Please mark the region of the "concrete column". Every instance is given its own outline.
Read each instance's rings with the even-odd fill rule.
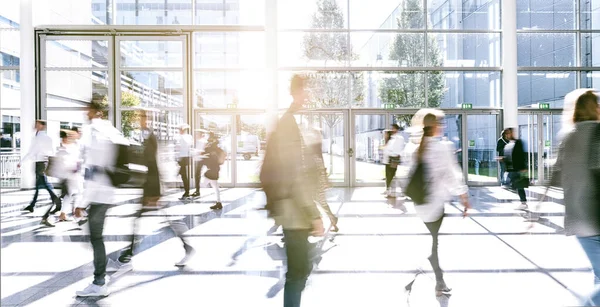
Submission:
[[[266,110],[267,114],[266,123],[267,136],[272,132],[278,119],[278,73],[277,69],[278,65],[277,52],[277,0],[265,0],[265,33],[266,78],[266,83],[267,97]]]
[[[517,70],[517,32],[516,34],[517,25],[516,0],[501,0],[502,10],[501,14],[502,18],[502,56],[503,74],[502,95],[504,114],[504,127],[512,127],[517,128],[518,124],[518,93]]]
[[[33,9],[32,0],[20,0],[20,90],[21,104],[20,108],[21,148],[21,158],[29,151],[34,135],[34,123],[36,118],[35,97],[34,40],[33,13]],[[21,182],[20,184],[22,189],[33,188],[35,179],[34,170],[34,163],[30,161],[21,165]]]

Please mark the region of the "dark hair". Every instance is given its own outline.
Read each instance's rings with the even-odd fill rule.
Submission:
[[[574,123],[586,121],[593,121],[598,120],[598,96],[592,91],[588,91],[583,94],[579,96],[576,102],[575,107],[573,118]]]
[[[70,128],[71,131],[79,133],[80,131],[79,132],[79,127],[74,126]]]
[[[293,94],[302,89],[304,89],[305,84],[306,80],[306,77],[303,76],[298,74],[296,74],[292,77],[290,85],[290,94],[294,95]]]
[[[60,130],[60,138],[62,139],[67,138],[67,132],[63,130]]]
[[[47,122],[44,120],[38,119],[37,121],[36,119],[36,124],[39,124],[45,127],[46,125],[47,127]]]
[[[423,135],[417,153],[417,158],[419,162],[422,161],[423,156],[425,151],[425,138],[433,136],[434,131],[434,127],[438,125],[437,116],[431,113],[428,113],[423,119]]]
[[[399,130],[397,131],[402,131],[403,129],[397,124],[393,124],[390,126],[394,129]]]

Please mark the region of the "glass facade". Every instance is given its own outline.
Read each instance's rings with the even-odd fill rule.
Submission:
[[[342,118],[342,122],[326,129],[324,139],[344,145],[335,150],[324,147],[324,154],[341,158],[335,164],[348,166],[348,159],[377,163],[377,145],[388,125],[403,119],[381,115],[398,111],[407,116],[422,107],[435,107],[447,110],[461,110],[465,105],[475,109],[502,110],[502,0],[372,0],[277,0],[276,10],[269,9],[267,0],[86,0],[80,1],[41,2],[34,9],[48,14],[36,14],[36,25],[78,25],[90,30],[96,25],[153,26],[196,25],[201,27],[166,36],[65,36],[47,35],[43,48],[42,116],[60,117],[59,111],[80,112],[92,99],[101,99],[111,107],[110,118],[117,125],[130,125],[134,108],[140,106],[156,108],[157,118],[169,118],[170,123],[196,123],[198,116],[220,114],[241,131],[228,135],[234,139],[259,133],[243,130],[267,118],[263,113],[273,108],[284,109],[290,105],[289,80],[294,73],[305,73],[308,78],[308,109],[324,110]],[[595,87],[600,63],[595,46],[600,44],[600,1],[576,0],[517,0],[517,24],[518,106],[523,109],[537,109],[540,104],[561,109],[565,94],[576,87]],[[18,149],[20,122],[20,44],[18,2],[6,2],[0,14],[0,108],[5,151]],[[477,139],[483,121],[496,115],[476,119],[466,116],[461,124],[447,125],[447,135],[461,135],[461,144]],[[494,145],[491,141],[501,127],[485,127],[485,141],[473,148],[462,144],[469,156],[463,162],[472,164],[480,149],[486,158]],[[228,176],[232,182],[255,183],[255,177],[240,177],[233,165]],[[80,125],[84,120],[78,116],[57,120],[57,130],[65,124]],[[336,168],[333,173],[347,183],[350,177]],[[366,182],[378,181],[378,175],[361,174]],[[177,128],[169,123],[164,129],[167,136]],[[346,155],[349,148],[361,157]],[[218,26],[232,26],[226,30],[214,30]],[[343,134],[349,131],[356,135],[351,139]],[[484,175],[493,177],[494,172],[488,169]]]

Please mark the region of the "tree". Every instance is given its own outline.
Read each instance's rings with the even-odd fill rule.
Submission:
[[[432,71],[426,76],[419,72],[404,71],[386,73],[381,81],[379,95],[383,104],[391,104],[396,107],[411,108],[420,108],[425,102],[426,106],[434,108],[440,106],[445,90],[444,77],[442,71]],[[427,66],[438,67],[443,65],[441,54],[435,37],[431,36],[426,37],[427,41],[427,48],[422,35],[414,35],[398,34],[390,47],[389,59],[396,61],[399,67],[420,67],[426,62]],[[403,4],[402,12],[397,20],[398,29],[417,28],[422,28],[425,22],[421,0],[406,0]],[[400,118],[396,119],[402,122],[408,122],[409,118]],[[427,88],[427,101],[425,101],[425,88]],[[424,50],[429,54],[426,60]]]
[[[137,111],[121,111],[121,122],[122,132],[125,137],[130,137],[132,133],[138,126],[139,117]],[[122,90],[121,93],[121,107],[132,107],[139,106],[141,101],[139,97],[132,93],[127,91]],[[104,105],[108,106],[108,97],[104,95],[102,102]],[[105,115],[107,117],[107,111]]]
[[[363,99],[363,82],[362,73],[351,72],[347,73],[341,73],[329,71],[317,71],[307,75],[307,81],[306,88],[310,105],[316,108],[326,108],[347,107],[349,103],[361,103]],[[340,62],[344,63],[357,57],[352,51],[347,33],[337,32],[310,32],[303,37],[303,55],[307,60],[323,61],[325,67],[328,61]],[[312,17],[312,28],[325,29],[345,29],[345,23],[343,13],[335,0],[317,0],[317,9]],[[343,120],[342,114],[321,114],[322,119],[328,127],[330,135],[329,140],[330,165],[329,169],[331,175],[333,168],[333,128]]]

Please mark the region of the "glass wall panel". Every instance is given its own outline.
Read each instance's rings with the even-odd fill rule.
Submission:
[[[456,158],[462,170],[463,165],[462,156],[463,155],[462,148],[463,141],[462,136],[463,127],[462,122],[462,115],[456,114],[447,114],[444,118],[442,122],[443,130],[443,137],[450,141],[454,144],[454,148],[456,153]]]
[[[500,0],[427,0],[428,16],[428,21],[431,28],[436,29],[481,29],[500,30]]]
[[[348,19],[347,16],[348,9],[347,4],[347,0],[310,0],[306,1],[288,0],[278,0],[277,10],[278,26],[281,29],[340,29],[347,28]]]
[[[21,143],[20,134],[20,109],[8,109],[0,108],[0,124],[1,122],[0,131],[0,154],[8,154],[18,152],[20,148],[20,141]]]
[[[227,108],[233,105],[241,109],[267,109],[267,94],[265,90],[266,86],[265,82],[266,78],[263,71],[248,71],[226,72],[211,71],[209,72],[195,72],[194,77],[194,91],[193,102],[195,108]]]
[[[457,33],[448,34],[442,33],[428,34],[429,39],[427,48],[428,52],[427,66],[434,66],[459,67],[488,67],[501,66],[501,59],[500,52],[501,46],[499,33],[471,33],[467,34]]]
[[[109,77],[107,71],[47,71],[45,75],[46,81],[46,107],[75,108],[80,107],[84,107],[89,104],[92,99],[97,100],[101,100],[106,99],[107,103],[110,96],[108,91]]]
[[[386,115],[356,115],[354,125],[355,145],[354,154],[356,174],[355,178],[356,182],[384,182],[385,176],[385,168],[382,163],[383,155],[383,149],[385,145],[384,135]]]
[[[501,102],[500,98],[501,94],[501,72],[443,72],[428,72],[428,107],[451,108],[460,108],[463,103],[470,104],[474,107],[501,107]]]
[[[350,29],[417,29],[424,28],[424,16],[422,0],[401,1],[393,0],[376,0],[372,1],[354,0],[350,0]],[[378,9],[373,9],[375,7]]]
[[[183,41],[175,41],[172,40],[168,41],[120,41],[121,67],[183,67]]]
[[[353,107],[376,108],[421,108],[425,106],[425,100],[426,74],[423,72],[403,71],[393,72],[387,72],[366,71],[355,75],[363,81],[354,83],[353,92],[362,93],[358,98],[352,105]]]
[[[563,106],[565,95],[576,88],[576,72],[558,71],[553,72],[518,72],[518,107],[531,107],[538,108],[538,103],[549,103],[551,108],[559,108]],[[588,79],[585,77],[582,81],[582,85],[593,85],[586,83]]]
[[[560,143],[559,134],[562,127],[562,115],[558,114],[550,114],[546,115],[543,115],[543,134],[544,148],[543,157],[544,176],[546,180],[551,180],[553,175],[554,167],[556,161]]]
[[[264,151],[266,144],[266,136],[265,115],[236,115],[237,139],[237,155],[236,159],[237,167],[236,172],[237,174],[236,183],[259,183],[259,175],[264,157]],[[232,144],[225,138],[225,144]]]
[[[232,116],[230,115],[209,115],[197,113],[195,117],[196,125],[196,129],[203,129],[203,130],[215,133],[219,138],[219,146],[228,153],[225,163],[221,166],[219,176],[219,183],[232,183],[232,169],[231,144],[233,128],[231,120]],[[205,177],[200,179],[205,180]]]
[[[121,102],[121,107],[133,107],[137,106],[150,107],[182,107],[184,103],[183,72],[163,71],[148,72],[146,71],[126,71],[121,73],[121,89],[122,93],[131,93],[138,99],[125,100],[124,98]]]
[[[108,40],[46,40],[46,67],[63,67],[86,68],[108,68]]]
[[[596,33],[581,33],[581,66],[585,67],[589,67],[591,66],[595,67],[600,66],[600,34]]]
[[[323,108],[348,108],[349,103],[356,104],[362,102],[363,90],[359,81],[362,77],[362,73],[356,73],[324,71],[303,72],[307,78],[306,89],[308,96],[308,100],[306,104],[306,109]],[[290,95],[290,81],[294,72],[281,72],[279,75],[279,97],[278,104],[279,108],[288,108],[293,99]]]
[[[19,109],[21,104],[20,95],[20,76],[18,70],[0,70],[0,109]]]
[[[498,170],[496,146],[496,142],[498,138],[497,115],[467,115],[467,122],[468,152],[468,181],[487,184],[498,183]]]
[[[216,24],[235,25],[239,24],[244,25],[259,25],[264,24],[265,12],[265,4],[264,0],[196,0],[196,12],[195,23],[201,25],[214,25]]]
[[[260,32],[233,32],[229,33],[219,32],[203,32],[194,34],[194,68],[265,68],[265,40],[264,33]]]
[[[20,61],[19,59],[20,55],[20,31],[14,28],[0,28],[0,66],[20,66]],[[2,21],[0,21],[0,25],[2,25]],[[0,19],[2,16],[0,14]]]
[[[350,34],[353,51],[351,59],[351,66],[368,67],[414,67],[423,66],[425,62],[425,34],[407,33],[398,34],[388,33],[355,32]]]
[[[576,24],[576,0],[555,0],[551,1],[545,0],[517,0],[517,29],[540,29],[555,30],[576,29]],[[588,1],[580,1],[583,3]]]
[[[305,67],[347,67],[351,54],[348,44],[349,37],[348,33],[338,32],[280,32],[278,38],[278,61],[280,66]]]
[[[538,163],[538,142],[539,144],[538,135],[538,118],[537,114],[520,114],[518,117],[519,130],[518,128],[518,137],[523,143],[526,155],[528,177],[537,182],[539,180]]]
[[[592,30],[596,30],[600,29],[600,0],[586,0],[580,2],[580,8],[579,6],[580,13],[581,29]]]
[[[192,24],[192,0],[112,0],[116,2],[116,11],[115,24],[122,25],[165,25]]]
[[[600,88],[600,72],[596,71],[589,71],[585,72],[581,72],[581,88]],[[568,91],[563,94],[563,99],[564,97],[569,91]]]
[[[554,67],[562,66],[563,67],[572,67],[576,65],[576,35],[568,33],[517,33],[518,47],[518,66]]]

